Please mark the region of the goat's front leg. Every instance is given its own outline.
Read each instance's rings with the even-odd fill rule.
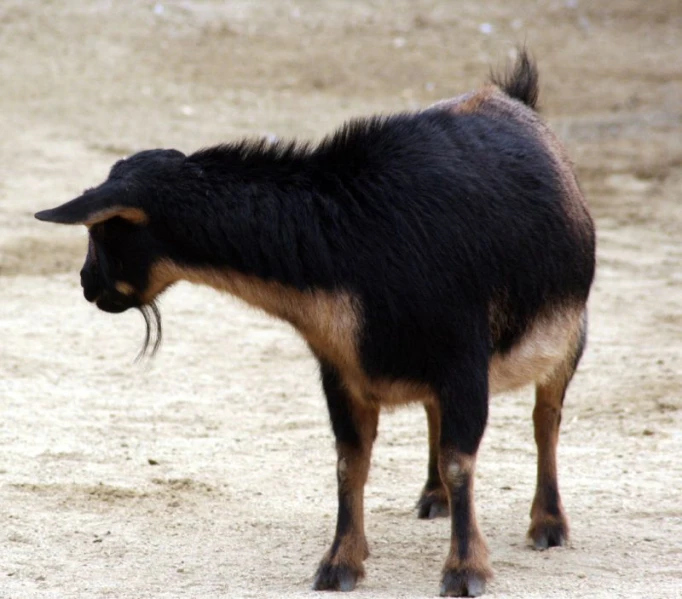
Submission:
[[[484,592],[486,583],[492,575],[489,564],[487,547],[477,524],[474,507],[474,478],[476,454],[486,425],[488,406],[487,377],[486,362],[481,365],[474,364],[460,370],[440,390],[441,423],[440,450],[438,464],[441,478],[448,492],[451,521],[451,539],[450,550],[443,569],[443,577],[440,591],[442,596],[478,596]]]
[[[372,447],[378,425],[378,409],[364,404],[354,399],[343,385],[339,374],[334,367],[323,363],[321,369],[323,386],[327,401],[332,426],[336,440],[337,456],[338,512],[335,537],[332,544],[319,565],[313,586],[314,590],[331,590],[350,591],[364,575],[363,560],[367,558],[369,553],[364,531],[364,514],[363,509],[364,487],[368,474]]]

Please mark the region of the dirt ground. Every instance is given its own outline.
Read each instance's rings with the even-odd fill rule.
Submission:
[[[524,545],[535,475],[531,390],[494,398],[476,479],[477,508],[496,574],[489,597],[682,597],[682,4],[677,0],[553,1],[264,1],[3,1],[0,5],[0,498],[0,598],[320,597],[309,590],[318,560],[332,539],[335,516],[335,455],[315,363],[292,329],[211,290],[179,285],[162,299],[166,339],[155,361],[133,364],[144,331],[138,313],[111,316],[97,311],[82,298],[77,274],[85,253],[85,230],[39,224],[31,214],[66,200],[103,179],[115,159],[147,147],[176,147],[185,151],[246,135],[317,138],[352,115],[408,109],[476,87],[525,40],[542,70],[542,110],[569,148],[599,227],[599,265],[591,303],[589,347],[566,401],[559,456],[562,493],[572,526],[572,546],[538,553]],[[447,520],[418,521],[413,508],[426,473],[426,423],[420,406],[383,415],[367,492],[366,521],[372,556],[354,598],[435,596],[450,529]]]

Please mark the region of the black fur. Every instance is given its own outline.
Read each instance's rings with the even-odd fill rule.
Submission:
[[[450,506],[453,532],[457,539],[458,558],[463,561],[468,557],[469,547],[469,538],[471,527],[472,498],[469,491],[471,474],[465,473],[461,475],[461,484],[459,492],[454,494]]]
[[[344,388],[343,382],[337,370],[332,365],[320,360],[320,369],[323,388],[327,402],[329,415],[336,441],[357,449],[361,444],[359,433],[353,419],[352,406],[347,392]]]
[[[520,101],[532,109],[537,109],[537,104],[539,93],[539,75],[535,65],[528,55],[525,49],[520,52],[517,60],[512,68],[507,68],[503,74],[491,74],[491,82],[497,85],[511,97]]]
[[[131,307],[142,308],[148,326],[145,348],[151,343],[151,316],[156,318],[159,343],[161,331],[159,311],[136,294],[119,294],[114,283],[122,279],[141,291],[149,284],[150,265],[162,259],[187,267],[212,267],[240,273],[298,290],[344,292],[353,297],[360,309],[359,362],[367,380],[407,381],[424,385],[436,394],[441,416],[440,454],[476,455],[488,414],[488,370],[491,357],[511,351],[540,314],[568,305],[585,306],[594,274],[594,226],[582,200],[566,193],[566,168],[548,147],[541,124],[530,110],[537,105],[537,70],[523,51],[513,71],[493,79],[507,95],[522,102],[504,114],[473,109],[461,112],[435,107],[420,112],[353,120],[317,145],[244,141],[205,149],[188,156],[174,150],[149,150],[115,164],[106,183],[85,193],[83,207],[111,204],[139,209],[149,218],[142,224],[116,217],[91,227],[91,247],[82,276],[85,294],[102,309],[117,313]],[[334,432],[339,442],[355,448],[361,443],[337,365],[320,362]],[[477,537],[470,537],[473,497],[463,495],[450,507],[463,561]],[[479,572],[446,570],[444,593],[466,592],[466,584],[482,592],[486,572],[483,557]],[[347,564],[322,564],[315,588],[348,587],[356,582]],[[39,213],[39,218],[56,222],[85,222],[78,200],[63,207]],[[351,512],[340,491],[338,528],[343,533],[351,528]],[[456,481],[448,492],[459,493]]]
[[[348,290],[360,298],[366,323],[362,340],[362,360],[368,374],[431,382],[442,376],[443,357],[467,353],[473,338],[488,343],[485,330],[473,330],[494,300],[503,296],[506,313],[514,316],[490,350],[508,350],[543,306],[562,301],[585,302],[595,270],[591,229],[577,230],[561,202],[563,191],[547,150],[519,124],[476,114],[452,115],[438,111],[353,121],[317,147],[239,143],[202,150],[186,158],[169,157],[152,151],[133,156],[112,171],[127,191],[124,197],[150,214],[149,230],[162,245],[158,251],[183,264],[223,266],[300,289]]]
[[[90,229],[89,247],[85,265],[81,271],[81,282],[86,299],[97,302],[99,308],[116,314],[134,306],[139,310],[145,322],[145,337],[136,361],[147,355],[153,356],[160,347],[162,340],[162,322],[157,303],[153,301],[147,304],[141,304],[133,297],[125,296],[116,290],[115,281],[122,276],[137,288],[142,290],[146,283],[148,269],[153,259],[159,255],[158,249],[154,252],[154,244],[143,228],[132,224],[120,218],[113,218],[103,223],[95,225]],[[107,293],[100,293],[104,289]]]

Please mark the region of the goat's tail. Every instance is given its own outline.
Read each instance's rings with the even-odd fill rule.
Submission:
[[[539,91],[538,82],[539,78],[537,66],[532,58],[530,58],[525,47],[519,49],[518,56],[515,63],[511,69],[508,65],[503,74],[497,73],[491,73],[491,82],[499,87],[509,96],[522,102],[531,108],[536,109]]]

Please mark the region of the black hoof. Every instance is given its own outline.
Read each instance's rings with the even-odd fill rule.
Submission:
[[[324,561],[319,567],[316,573],[313,585],[313,590],[329,590],[346,592],[351,591],[355,588],[358,580],[362,578],[362,572],[347,565],[334,565]]]
[[[568,529],[565,523],[561,522],[556,522],[552,523],[540,523],[532,525],[529,531],[528,536],[534,549],[542,551],[552,547],[559,547],[567,545],[568,539]]]
[[[453,597],[478,597],[484,593],[486,584],[484,577],[474,572],[466,570],[449,570],[444,575],[440,590],[440,596]]]
[[[418,516],[419,519],[432,519],[449,516],[449,505],[444,490],[440,491],[432,491],[430,492],[424,491],[417,504]]]

